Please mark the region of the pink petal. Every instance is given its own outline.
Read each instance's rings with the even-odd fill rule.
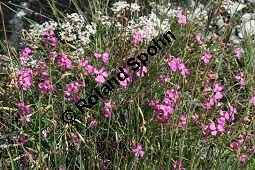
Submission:
[[[102,55],[100,53],[96,52],[95,54],[94,52],[94,56],[97,58],[100,58]]]

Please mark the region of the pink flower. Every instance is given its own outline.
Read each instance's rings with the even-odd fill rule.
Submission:
[[[179,127],[181,127],[183,129],[187,128],[186,127],[186,123],[187,117],[184,115],[182,115],[181,120],[180,124],[179,122]]]
[[[42,94],[51,93],[55,91],[55,86],[50,84],[50,80],[47,78],[46,78],[43,83],[39,83],[38,86],[41,91]]]
[[[148,71],[147,67],[143,66],[142,71],[140,70],[136,72],[136,75],[139,77],[144,77],[144,73],[147,73]],[[141,72],[142,72],[142,73],[141,74]]]
[[[89,122],[89,126],[92,127],[96,126],[98,123],[99,122],[95,119],[91,119]]]
[[[24,145],[26,142],[25,135],[24,134],[20,134],[18,138],[18,142],[22,145]]]
[[[33,152],[29,151],[27,153],[26,151],[26,156],[32,158],[36,157],[35,156]]]
[[[239,72],[241,73],[237,76],[235,76],[235,79],[238,80],[240,85],[243,86],[245,85],[244,74],[243,72]]]
[[[73,133],[71,133],[70,137],[71,135],[71,139],[74,143],[78,143],[80,140],[79,136]]]
[[[28,114],[29,116],[32,112],[32,110],[30,106],[26,106],[23,101],[21,101],[18,103],[19,111],[18,109],[18,114],[23,118],[19,120],[23,123],[26,121],[26,122],[30,122],[30,120]]]
[[[211,131],[211,135],[216,136],[217,132],[216,127],[214,122],[210,124],[209,127]]]
[[[59,65],[57,66],[63,67],[67,69],[71,68],[72,66],[72,62],[67,56],[65,53],[61,53],[59,58],[58,59],[57,64]]]
[[[51,45],[53,46],[57,46],[58,41],[57,38],[53,37],[51,39]]]
[[[224,98],[223,97],[223,96],[220,92],[216,92],[215,97],[216,100]]]
[[[252,155],[254,153],[255,149],[253,146],[252,148],[251,148],[247,150],[247,154]]]
[[[32,77],[33,73],[32,70],[28,69],[29,70],[23,70],[25,71],[19,70],[17,73],[18,81],[17,79],[16,83],[18,87],[22,87],[23,89],[23,90],[27,91],[30,86],[32,86]]]
[[[247,158],[247,155],[241,154],[239,158],[240,162],[245,162]]]
[[[155,121],[159,121],[162,124],[168,123],[167,122],[171,113],[173,113],[174,110],[173,109],[171,106],[169,106],[158,104],[154,110],[154,112],[158,113],[154,115],[152,119],[152,121],[157,122]],[[164,113],[159,113],[162,112]]]
[[[102,112],[102,114],[105,115],[103,116],[107,118],[110,117],[111,113],[109,110],[110,109],[105,108],[107,109],[103,109]]]
[[[65,169],[61,166],[60,168],[59,166],[59,170],[63,170]]]
[[[95,79],[96,82],[100,83],[104,83],[105,82],[105,78],[108,77],[108,72],[103,70],[106,68],[104,67],[103,67],[98,71],[95,67],[94,72],[94,73],[98,75]]]
[[[88,75],[92,73],[94,69],[94,67],[90,65],[88,65],[89,61],[89,59],[84,59],[84,61],[79,62],[79,67],[85,67],[85,75]]]
[[[48,134],[48,131],[47,130],[43,130],[42,132],[42,136],[45,138],[47,138]]]
[[[157,102],[157,99],[152,99],[149,104],[149,106],[156,106]]]
[[[110,108],[108,109],[116,107],[116,104],[112,102],[111,102],[108,100],[104,100],[104,104],[105,108]]]
[[[221,91],[225,88],[224,87],[223,85],[219,85],[217,82],[214,87],[215,97],[216,100],[219,100],[223,98],[223,96],[220,91]]]
[[[179,165],[178,160],[176,160],[173,165],[172,165],[174,170],[178,170],[176,169],[180,170],[184,170],[184,165],[181,161]]]
[[[230,146],[232,148],[235,150],[237,150],[239,147],[240,149],[240,147],[243,143],[244,142],[243,135],[239,134],[238,139],[238,140],[231,143]]]
[[[64,91],[64,92],[67,97],[66,96],[64,100],[66,101],[70,101],[75,102],[79,101],[79,97],[74,94],[77,94],[79,90],[78,87],[86,86],[81,82],[79,81],[75,83],[76,84],[70,83],[66,84],[67,91]],[[71,97],[69,96],[72,96],[72,94],[75,96]]]
[[[187,69],[183,69],[181,72],[182,76],[185,76],[189,74],[189,70]]]
[[[241,49],[239,48],[235,48],[234,51],[237,59],[240,60],[241,56]]]
[[[183,14],[183,12],[181,11],[179,12],[177,12],[176,15],[178,18],[178,22],[177,20],[178,24],[186,24],[187,23],[186,18]]]
[[[170,80],[169,75],[164,75],[160,77],[160,82],[159,80],[160,85],[162,85],[166,82],[170,82]]]
[[[136,30],[133,34],[132,37],[133,35],[133,39],[135,44],[139,44],[141,42],[142,38],[140,33]]]
[[[108,62],[109,60],[109,52],[105,52],[104,54],[99,54],[101,53],[98,52],[94,53],[94,56],[97,58],[103,58],[101,59],[105,62]]]
[[[145,151],[142,150],[142,144],[139,143],[136,147],[132,147],[132,151],[135,155],[135,157],[145,157]]]
[[[29,58],[28,57],[30,56],[32,52],[31,48],[27,47],[23,49],[20,53],[20,59],[28,60]]]
[[[44,35],[47,39],[47,37],[51,37],[54,36],[54,30],[53,29],[49,29],[48,31],[43,32],[43,37]]]
[[[199,119],[199,115],[195,113],[191,116],[191,117],[193,121],[197,121]]]
[[[127,69],[125,68],[123,69],[126,74],[130,76],[123,81],[119,81],[120,85],[124,87],[126,87],[132,80],[132,74],[131,73],[129,74]],[[122,72],[120,75],[120,77],[125,78],[125,76]]]
[[[201,39],[201,38],[200,34],[197,34],[196,37],[197,42],[198,41],[200,45],[203,45],[204,43]]]
[[[212,56],[210,53],[211,52],[206,52],[204,56],[202,56],[202,60],[203,60],[205,64],[208,64]]]
[[[102,55],[98,52],[97,52],[93,54],[95,55],[94,56],[97,58],[101,58]]]
[[[26,157],[34,159],[32,158],[35,158],[35,154],[31,151],[27,151],[29,152],[26,152],[25,156],[26,154]]]
[[[104,62],[108,62],[109,60],[109,54],[110,53],[106,52],[102,55],[102,59]]]
[[[255,96],[254,96],[250,99],[250,103],[254,105],[255,107]]]
[[[56,37],[54,37],[54,31],[55,30],[51,29],[45,32],[43,32],[43,35],[45,38],[43,42],[45,46],[48,46],[48,42],[50,41],[52,46],[57,46],[58,41]]]
[[[172,60],[168,62],[168,66],[170,67],[173,72],[176,72],[178,68],[179,72],[180,70],[183,77],[184,76],[188,74],[189,74],[189,70],[185,68],[185,64],[183,62],[181,58],[173,58]]]

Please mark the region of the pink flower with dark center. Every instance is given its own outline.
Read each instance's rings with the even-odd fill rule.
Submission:
[[[204,56],[202,56],[202,60],[203,60],[205,64],[208,64],[212,56],[210,53],[211,52],[206,52]]]
[[[173,113],[173,111],[174,111],[172,107],[164,105],[158,104],[154,110],[154,112],[158,113],[154,115],[152,119],[152,121],[156,122],[158,121],[162,124],[168,123],[167,122],[171,113]],[[159,113],[162,112],[164,113]]]
[[[132,152],[134,153],[135,157],[145,157],[145,151],[142,150],[142,144],[139,143],[136,147],[132,147]]]
[[[136,30],[133,34],[132,37],[133,35],[133,40],[135,44],[139,44],[142,40],[141,34]]]
[[[108,77],[108,72],[103,70],[105,70],[105,67],[103,67],[99,70],[98,71],[95,67],[94,72],[94,73],[98,75],[95,79],[96,82],[103,84],[105,82],[105,78]]]

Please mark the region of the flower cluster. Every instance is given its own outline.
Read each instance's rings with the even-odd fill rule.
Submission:
[[[173,107],[175,106],[179,98],[179,92],[173,89],[168,89],[170,90],[167,90],[166,94],[163,98],[163,104],[158,103],[156,99],[151,100],[149,105],[155,107],[154,112],[157,113],[153,116],[152,121],[157,122],[157,121],[163,124],[167,123],[168,120],[170,116],[174,111]]]
[[[32,112],[32,108],[30,106],[26,106],[24,102],[22,101],[21,100],[18,104],[19,110],[18,112],[19,114],[22,118],[20,120],[23,125],[24,123],[25,122],[30,122],[30,120],[29,116]]]

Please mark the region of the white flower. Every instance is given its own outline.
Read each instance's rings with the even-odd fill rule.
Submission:
[[[223,8],[225,8],[230,14],[234,14],[234,13],[239,11],[246,7],[246,5],[236,2],[228,1],[229,2],[224,2]]]
[[[17,15],[17,17],[21,18],[21,17],[26,15],[25,11],[24,10],[20,10],[16,15]]]
[[[125,1],[120,1],[115,3],[114,3],[112,8],[111,9],[112,11],[117,12],[121,11],[126,8],[131,6]]]
[[[140,6],[136,3],[131,3],[131,7],[130,5],[131,11],[140,11]]]

